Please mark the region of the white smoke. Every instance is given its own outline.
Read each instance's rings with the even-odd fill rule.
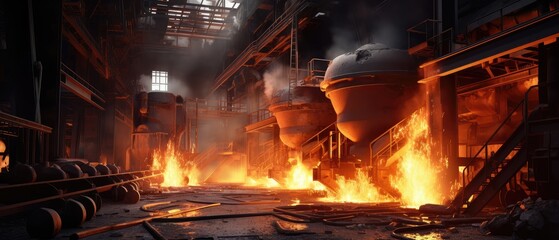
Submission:
[[[354,50],[359,47],[359,43],[355,40],[354,35],[355,33],[353,29],[349,28],[341,28],[335,27],[332,29],[333,35],[333,43],[327,51],[326,54],[327,59],[333,59],[338,56]]]
[[[151,81],[151,76],[143,74],[139,76],[138,83],[138,92],[142,92],[143,91],[147,92],[151,91],[151,85],[152,79]]]
[[[263,75],[264,85],[265,89],[264,92],[267,98],[271,100],[275,92],[287,90],[289,87],[287,76],[287,67],[281,64],[277,63],[272,63],[266,70]]]
[[[233,21],[233,26],[238,32],[239,28],[240,30],[241,24],[237,18],[238,17],[234,16],[232,17]]]

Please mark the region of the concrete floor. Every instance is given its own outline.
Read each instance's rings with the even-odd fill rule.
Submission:
[[[65,229],[54,239],[68,239],[71,234],[88,229],[140,219],[149,216],[153,213],[143,211],[139,208],[146,204],[168,201],[173,203],[151,207],[155,210],[167,211],[173,209],[206,205],[205,203],[222,202],[220,206],[203,209],[172,217],[185,217],[230,214],[265,212],[272,212],[274,207],[290,205],[299,202],[299,204],[322,204],[334,206],[368,206],[372,204],[346,204],[318,202],[316,195],[308,191],[298,190],[274,190],[229,186],[219,186],[191,187],[169,192],[142,195],[142,199],[136,204],[127,204],[111,202],[105,199],[103,206],[92,220],[84,223],[80,228]],[[391,234],[393,227],[382,225],[329,226],[321,222],[305,223],[293,223],[281,220],[272,215],[255,217],[220,219],[174,223],[150,222],[166,239],[244,239],[248,240],[257,239],[392,239]],[[456,227],[455,232],[444,229],[418,234],[406,235],[418,239],[510,239],[510,237],[496,236],[485,236],[478,232],[478,228],[468,224]],[[84,238],[87,239],[154,239],[150,233],[141,224],[125,229],[115,230]],[[25,229],[25,220],[14,218],[9,221],[3,220],[0,224],[0,239],[29,239]],[[299,235],[287,235],[279,233],[275,225],[277,221],[291,229],[297,229],[308,233]],[[242,204],[241,201],[264,201],[268,204]]]

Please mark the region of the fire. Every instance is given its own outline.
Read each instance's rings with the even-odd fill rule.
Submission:
[[[199,185],[198,179],[199,177],[199,172],[195,165],[191,161],[187,161],[186,159],[180,151],[175,150],[174,146],[170,141],[167,145],[167,148],[165,152],[163,152],[158,149],[154,150],[153,157],[152,169],[157,170],[163,170],[164,181],[161,184],[161,186],[170,186],[177,187],[191,185]]]
[[[365,171],[358,169],[355,175],[355,179],[347,179],[343,176],[337,176],[336,182],[338,186],[338,190],[334,192],[335,191],[330,191],[327,198],[323,199],[324,201],[333,202],[349,202],[356,203],[377,202],[381,202],[394,201],[395,199],[386,195],[382,194],[379,190],[375,185],[371,183],[371,179]]]
[[[302,160],[299,156],[294,158],[290,158],[289,162],[293,164],[289,172],[287,177],[285,178],[284,187],[288,189],[306,189],[321,190],[325,190],[325,187],[320,183],[313,180],[312,169],[306,166],[302,162]]]
[[[258,187],[275,188],[280,187],[280,185],[278,182],[271,178],[266,177],[256,178],[248,177],[245,182],[244,186]]]
[[[404,153],[398,165],[398,170],[396,174],[390,177],[390,182],[401,194],[401,202],[405,205],[411,207],[418,207],[423,204],[429,203],[442,204],[444,199],[440,177],[443,173],[444,166],[448,165],[447,159],[435,156],[432,151],[432,146],[426,111],[420,110],[412,115],[408,123],[399,130],[400,136],[406,138],[410,149]]]

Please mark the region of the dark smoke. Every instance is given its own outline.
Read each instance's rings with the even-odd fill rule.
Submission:
[[[427,19],[432,17],[432,0],[352,0],[350,1],[337,1],[330,14],[331,20],[331,38],[333,43],[328,49],[327,54],[328,58],[333,58],[341,54],[352,51],[362,45],[373,42],[382,43],[393,48],[408,49],[407,33],[407,29]]]

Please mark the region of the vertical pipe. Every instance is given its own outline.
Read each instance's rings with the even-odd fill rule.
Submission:
[[[186,136],[186,145],[187,143],[186,151],[190,153],[194,153],[190,150],[192,150],[191,145],[191,134],[192,120],[189,116],[188,121],[188,126],[185,132]]]
[[[195,144],[193,150],[194,153],[196,153],[198,148],[198,121],[199,113],[198,102],[198,98],[196,98],[195,101]]]
[[[341,157],[342,145],[341,133],[339,130],[337,133],[337,156],[338,162],[339,162],[342,156]]]
[[[333,154],[332,150],[333,146],[333,131],[330,131],[329,134],[329,145],[328,149],[329,153],[329,159],[331,160],[333,158]]]

